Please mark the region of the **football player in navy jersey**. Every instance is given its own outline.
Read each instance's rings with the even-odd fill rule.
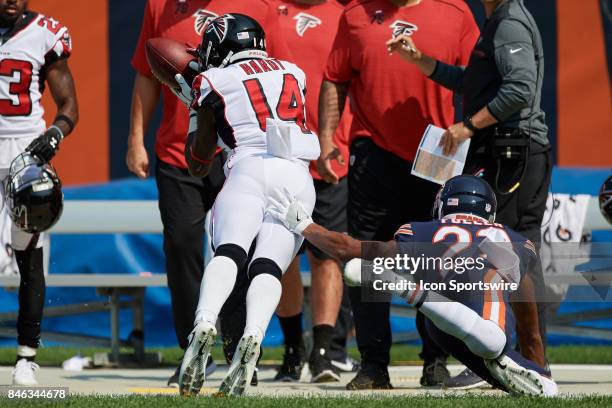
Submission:
[[[374,289],[398,295],[426,316],[426,328],[437,344],[492,385],[513,394],[550,396],[557,393],[557,387],[549,372],[543,368],[543,348],[537,325],[537,312],[533,297],[533,286],[527,271],[539,259],[532,243],[507,227],[494,223],[497,204],[494,193],[486,181],[476,177],[463,175],[451,179],[439,190],[433,209],[435,221],[404,224],[399,228],[393,240],[386,242],[360,241],[343,234],[332,232],[314,223],[299,201],[286,192],[277,191],[268,213],[280,220],[289,230],[301,235],[312,244],[342,262],[348,262],[345,268],[345,279],[364,286],[371,285]],[[514,312],[515,304],[522,304],[516,316],[518,324],[530,326],[528,331],[535,334],[527,340],[519,338],[524,356],[513,350],[510,343],[516,326]],[[405,275],[398,273],[398,268],[412,273]],[[510,297],[518,301],[510,303]]]

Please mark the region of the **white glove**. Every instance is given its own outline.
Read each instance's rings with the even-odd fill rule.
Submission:
[[[176,74],[175,79],[179,87],[178,89],[170,87],[170,89],[177,97],[180,100],[189,108],[191,104],[192,100],[191,92],[191,88],[185,79],[181,74]]]
[[[266,212],[283,223],[287,229],[296,234],[302,235],[302,233],[313,221],[310,214],[305,210],[301,202],[284,187],[283,190],[275,189],[272,196],[269,199],[271,203]]]
[[[178,99],[182,101],[188,107],[190,107],[192,100],[192,93],[191,84],[189,84],[181,74],[176,74],[175,79],[180,89],[170,88],[172,92],[176,95]],[[197,73],[199,72],[199,64],[195,61],[190,61],[188,65],[189,68]]]

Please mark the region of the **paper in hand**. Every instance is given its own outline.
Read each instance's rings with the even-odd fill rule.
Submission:
[[[442,147],[438,145],[445,130],[432,125],[429,125],[426,129],[420,143],[413,165],[411,173],[416,176],[442,185],[449,179],[455,176],[462,174],[466,159],[470,143],[469,139],[459,144],[456,153],[448,156],[443,154]]]

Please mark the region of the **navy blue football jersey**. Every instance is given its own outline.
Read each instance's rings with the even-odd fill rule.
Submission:
[[[495,280],[518,284],[527,271],[539,259],[533,243],[511,229],[500,224],[491,224],[478,217],[460,214],[455,214],[439,220],[428,222],[416,222],[402,225],[395,234],[399,254],[414,259],[413,266],[419,265],[415,272],[415,277],[440,282],[447,282],[453,279],[466,282],[489,281]]]

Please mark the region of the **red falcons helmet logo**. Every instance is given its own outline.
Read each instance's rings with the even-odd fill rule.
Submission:
[[[311,15],[304,13],[300,13],[293,17],[296,21],[296,30],[299,36],[303,36],[306,30],[310,28],[314,28],[318,26],[322,23],[320,19]]]
[[[410,36],[419,29],[417,26],[411,23],[399,20],[397,20],[389,26],[393,30],[392,32],[394,37],[404,34]]]
[[[204,9],[199,9],[192,15],[195,19],[194,26],[195,30],[198,35],[202,35],[207,24],[214,19],[218,17],[218,15],[214,13]]]
[[[230,14],[226,14],[211,21],[206,29],[207,34],[208,33],[213,31],[218,38],[220,43],[224,41],[227,35],[228,19],[233,19],[234,17]]]

